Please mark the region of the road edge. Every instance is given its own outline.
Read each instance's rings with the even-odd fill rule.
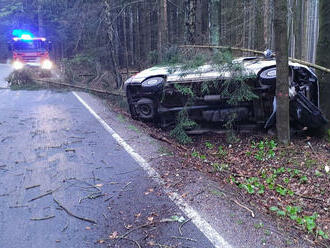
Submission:
[[[71,92],[77,99],[95,118],[103,127],[116,141],[119,145],[123,147],[126,151],[144,170],[148,175],[152,179],[163,188],[164,192],[169,196],[170,200],[174,202],[187,216],[195,225],[209,240],[215,247],[220,248],[233,248],[203,217],[187,203],[186,203],[181,196],[176,193],[171,191],[165,187],[165,183],[156,170],[152,168],[148,162],[140,155],[115,132],[90,106],[79,96],[77,92]]]

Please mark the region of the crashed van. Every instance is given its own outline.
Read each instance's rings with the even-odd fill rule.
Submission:
[[[235,76],[231,69],[214,65],[205,65],[189,70],[179,66],[175,67],[153,67],[145,70],[129,78],[125,83],[125,89],[130,112],[132,118],[144,121],[154,121],[164,128],[175,124],[179,111],[186,110],[190,119],[200,124],[210,124],[221,127],[235,116],[235,126],[251,126],[268,129],[274,127],[276,120],[276,99],[275,95],[276,81],[276,60],[272,57],[246,57],[236,59],[232,63],[239,65],[244,76],[244,82],[256,96],[252,99],[239,101],[234,104],[229,101],[230,96],[221,93],[224,89],[220,86],[227,82],[235,82]],[[319,90],[318,79],[312,69],[299,63],[289,62],[289,75],[290,118],[292,127],[299,129],[317,129],[328,122],[319,109]],[[207,90],[203,90],[207,84]],[[189,89],[187,93],[183,89]]]

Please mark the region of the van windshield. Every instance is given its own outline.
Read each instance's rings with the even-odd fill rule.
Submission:
[[[27,40],[29,41],[23,40],[18,40],[13,43],[13,46],[14,50],[25,51],[25,50],[29,51],[36,50],[46,50],[46,45],[44,41],[38,40]]]

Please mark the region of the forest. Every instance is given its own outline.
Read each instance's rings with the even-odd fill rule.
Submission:
[[[64,61],[71,65],[78,64],[80,69],[91,70],[99,76],[105,71],[109,71],[115,76],[116,86],[120,87],[123,82],[121,70],[140,70],[163,61],[167,51],[173,46],[188,45],[215,45],[244,48],[261,51],[268,49],[275,50],[274,7],[274,0],[143,0],[77,0],[73,1],[65,0],[1,0],[0,7],[0,60],[5,61],[8,57],[7,43],[11,36],[11,31],[18,28],[29,30],[52,41],[53,45],[53,56],[59,63]],[[287,35],[289,46],[288,56],[330,68],[329,34],[330,28],[330,3],[325,0],[287,0]],[[322,108],[329,118],[330,103],[327,97],[329,90],[329,74],[317,70],[321,82],[320,86]]]
[[[82,0],[73,1],[63,0],[52,1],[48,0],[2,0],[0,7],[2,56],[6,55],[5,44],[14,28],[25,28],[37,32],[53,41],[56,47],[54,56],[59,59],[71,57],[81,54],[86,54],[99,58],[103,63],[101,56],[111,43],[118,65],[122,67],[128,66],[139,68],[149,62],[150,54],[170,45],[195,44],[201,45],[205,44],[241,47],[258,50],[274,49],[274,29],[273,20],[274,13],[273,0],[250,0],[246,1],[212,0],[207,1],[197,0],[142,0],[138,1],[124,0],[109,1],[105,0],[86,1]],[[289,56],[315,63],[316,55],[316,50],[319,33],[319,16],[320,4],[318,0],[288,0],[288,37],[290,45]]]

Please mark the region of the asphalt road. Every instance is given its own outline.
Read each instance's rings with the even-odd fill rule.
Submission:
[[[172,202],[159,184],[154,182],[141,167],[75,97],[72,92],[44,90],[34,91],[13,91],[9,89],[0,89],[0,248],[89,247],[193,247],[202,248],[215,247],[191,221],[183,224],[177,220],[187,221],[188,217]],[[0,65],[1,83],[10,70],[8,66]]]
[[[11,67],[9,65],[5,64],[0,64],[0,90],[1,88],[5,88],[7,87],[7,83],[5,79],[10,73],[11,71]]]

